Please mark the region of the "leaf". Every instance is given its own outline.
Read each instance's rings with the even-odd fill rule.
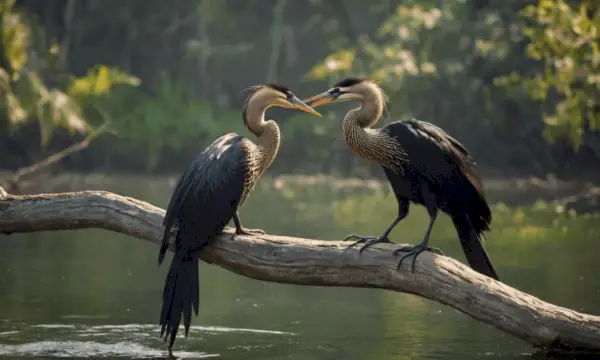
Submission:
[[[2,25],[2,39],[4,56],[13,71],[17,74],[24,67],[27,62],[28,56],[28,50],[30,33],[29,28],[24,22],[20,14],[13,10],[14,0],[5,0],[4,4],[0,6],[0,13]]]
[[[308,73],[307,76],[312,79],[322,79],[328,75],[351,70],[354,62],[356,50],[352,48],[338,51],[328,56],[323,63],[315,65]]]
[[[82,97],[103,95],[108,93],[115,86],[119,85],[140,86],[141,80],[134,76],[126,74],[115,68],[111,68],[105,65],[99,65],[94,68],[89,70],[85,76],[78,78],[73,78],[70,86],[67,92],[70,96],[77,96]]]
[[[17,97],[12,90],[11,85],[11,80],[9,75],[4,69],[0,67],[0,92],[4,97],[3,103],[8,116],[9,122],[13,125],[18,125],[18,124],[26,121],[28,114]]]

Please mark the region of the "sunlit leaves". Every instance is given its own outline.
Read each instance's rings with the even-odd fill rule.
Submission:
[[[330,74],[338,74],[352,69],[354,59],[355,59],[355,49],[345,49],[333,53],[326,58],[323,63],[318,64],[311,69],[308,74],[308,77],[314,79],[320,79],[324,78]]]
[[[29,73],[28,76],[30,83],[35,89],[38,95],[36,106],[36,114],[40,122],[41,134],[41,145],[46,147],[55,129],[60,126],[72,132],[85,133],[88,129],[88,125],[82,117],[81,110],[77,103],[75,102],[62,92],[56,89],[46,89],[38,77],[36,73]]]
[[[111,68],[101,65],[89,70],[86,76],[80,78],[76,78],[73,80],[69,89],[69,94],[73,96],[84,95],[100,95],[107,94],[114,86],[124,84],[132,86],[139,86],[141,79],[122,72],[115,68]]]
[[[416,4],[407,3],[397,6],[395,13],[382,23],[377,33],[378,38],[374,40],[363,36],[356,43],[352,53],[355,57],[353,62],[343,62],[343,66],[333,62],[331,56],[327,58],[320,64],[314,67],[310,74],[312,78],[321,79],[331,77],[339,77],[344,73],[365,74],[378,81],[398,87],[406,76],[431,76],[437,74],[440,67],[431,56],[432,41],[426,35],[437,29],[443,17],[452,18],[449,7],[454,6],[445,4],[443,8],[439,8],[432,6],[424,6],[423,2]],[[340,52],[332,55],[333,56],[341,56]],[[346,54],[350,53],[349,49],[345,50]]]
[[[30,32],[29,28],[23,20],[21,14],[13,9],[14,4],[14,0],[6,0],[0,4],[0,11],[2,26],[1,32],[2,36],[2,42],[4,46],[4,55],[16,77],[19,75],[19,71],[24,67],[27,61]]]
[[[13,128],[31,120],[39,120],[42,148],[49,143],[52,133],[59,127],[75,132],[83,133],[89,130],[89,126],[84,117],[84,108],[87,100],[91,97],[107,94],[115,85],[124,84],[134,86],[139,85],[139,79],[102,65],[90,70],[87,75],[81,78],[73,78],[67,93],[56,87],[47,87],[43,77],[44,63],[29,64],[29,54],[47,54],[51,57],[57,57],[60,49],[54,42],[49,49],[41,49],[33,48],[30,21],[17,9],[13,7],[15,1],[8,1],[0,4],[0,14],[2,21],[2,26],[1,30],[4,55],[10,68],[4,69],[0,68],[0,93],[2,97],[2,107],[10,124]]]
[[[536,6],[528,6],[521,13],[526,22],[522,32],[530,39],[526,54],[531,58],[543,62],[545,69],[543,73],[523,78],[514,74],[497,80],[496,84],[504,86],[520,86],[534,101],[549,101],[553,106],[554,111],[543,115],[543,119],[546,126],[544,134],[549,141],[565,137],[577,148],[582,145],[586,123],[592,131],[600,126],[596,110],[600,93],[600,53],[599,49],[600,7],[597,2],[585,1],[577,7],[571,6],[563,0],[540,0]]]
[[[27,119],[27,113],[22,106],[20,101],[14,94],[11,88],[11,83],[10,76],[4,69],[0,68],[0,95],[2,98],[1,106],[6,113],[10,122],[16,124],[23,122]]]

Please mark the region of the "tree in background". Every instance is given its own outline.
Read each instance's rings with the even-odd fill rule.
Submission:
[[[584,1],[577,5],[560,0],[556,1],[540,0],[536,6],[530,5],[519,12],[523,20],[522,33],[529,41],[526,53],[528,57],[543,64],[542,70],[530,75],[524,75],[514,72],[507,76],[495,79],[499,86],[520,86],[533,101],[539,102],[542,106],[542,119],[545,126],[544,135],[550,142],[562,138],[567,138],[577,149],[585,143],[591,147],[600,159],[600,140],[594,133],[600,128],[600,51],[599,47],[600,33],[600,4],[595,1]]]
[[[42,149],[48,145],[54,132],[59,128],[66,130],[71,134],[88,134],[84,140],[35,164],[17,170],[6,185],[9,189],[17,184],[22,176],[33,173],[58,161],[75,152],[86,148],[95,137],[106,130],[109,120],[105,112],[96,106],[96,98],[108,93],[112,87],[119,84],[138,85],[140,80],[105,66],[98,66],[90,70],[86,76],[77,78],[65,72],[61,62],[60,44],[54,41],[47,45],[42,29],[29,19],[23,11],[16,8],[14,0],[8,0],[0,4],[0,27],[4,57],[0,72],[0,107],[6,116],[0,117],[0,128],[4,131],[13,132],[28,122],[35,121],[39,123],[39,143]],[[96,118],[89,114],[93,109],[103,122],[99,128],[88,120]]]
[[[190,0],[133,2],[56,0],[52,2],[19,0],[20,14],[43,25],[43,33],[35,36],[36,59],[41,57],[40,66],[29,55],[26,68],[37,73],[48,89],[59,89],[81,108],[79,117],[87,124],[103,124],[101,113],[110,114],[111,126],[119,137],[104,136],[93,142],[94,151],[81,152],[61,162],[63,169],[139,172],[179,172],[210,139],[229,131],[244,132],[239,113],[244,97],[243,88],[260,82],[277,81],[287,85],[300,95],[319,91],[344,75],[368,75],[380,80],[390,96],[389,117],[396,119],[414,116],[439,124],[470,147],[485,175],[545,176],[550,171],[565,177],[582,177],[587,170],[596,180],[600,166],[594,104],[598,21],[595,1],[445,1],[420,0],[334,1]],[[381,175],[377,168],[357,159],[345,148],[338,123],[345,109],[333,106],[323,110],[329,114],[320,121],[294,120],[294,114],[272,112],[282,125],[284,146],[271,171],[282,173],[323,173],[369,177]],[[109,91],[82,98],[70,91],[74,76],[108,79],[115,68],[140,78],[141,86],[109,86]],[[40,147],[33,126],[23,122],[10,136],[0,134],[0,146],[8,139],[31,148]],[[46,147],[56,152],[73,141],[59,125],[64,120],[52,122],[59,127]],[[23,165],[18,152],[10,150],[10,156],[0,160],[0,167]],[[10,76],[15,72],[4,63]]]

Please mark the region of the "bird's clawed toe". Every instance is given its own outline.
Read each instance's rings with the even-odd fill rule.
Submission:
[[[250,236],[259,235],[264,235],[265,233],[265,231],[261,229],[255,229],[243,228],[239,228],[238,230],[237,228],[234,235],[246,235]]]
[[[365,244],[359,249],[359,253],[363,253],[361,252],[368,247],[378,243],[391,242],[387,237],[382,237],[378,238],[371,238],[365,241]]]
[[[263,235],[267,233],[264,230],[260,229],[256,228],[258,229],[246,229],[250,234],[251,235]]]
[[[435,253],[439,255],[442,255],[443,257],[444,254],[441,249],[433,247],[430,247],[426,249],[429,251]]]
[[[405,258],[413,256],[413,259],[411,267],[411,270],[414,274],[415,270],[415,265],[416,259],[418,255],[425,251],[429,251],[443,256],[443,252],[438,248],[429,247],[420,243],[419,245],[413,245],[403,246],[398,249],[394,251],[394,255],[398,255],[399,252],[406,252],[406,254],[400,259],[398,263],[397,268],[399,270],[401,265]]]
[[[351,238],[355,238],[359,239],[347,247],[348,248],[352,247],[360,243],[364,243],[364,245],[359,249],[359,253],[362,253],[366,248],[378,243],[387,242],[392,242],[386,237],[380,237],[366,236],[350,235],[343,240],[345,241]]]
[[[370,240],[376,239],[375,237],[371,236],[361,236],[353,234],[346,237],[343,241],[347,241],[353,238],[358,239],[348,246],[346,247],[349,248],[353,247],[356,245],[361,243],[365,243],[369,241]]]
[[[366,241],[365,239],[371,238],[367,236],[362,236],[355,234],[351,234],[347,236],[341,241],[349,241],[349,240],[354,238],[359,239],[359,242],[363,242]],[[356,244],[355,242],[354,244]]]

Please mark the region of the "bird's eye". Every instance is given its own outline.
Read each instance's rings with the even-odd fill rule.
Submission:
[[[286,94],[288,100],[289,99],[290,99],[294,97],[293,93],[289,92]]]
[[[340,91],[339,87],[337,87],[332,89],[328,92],[331,94],[341,93],[340,92]]]

